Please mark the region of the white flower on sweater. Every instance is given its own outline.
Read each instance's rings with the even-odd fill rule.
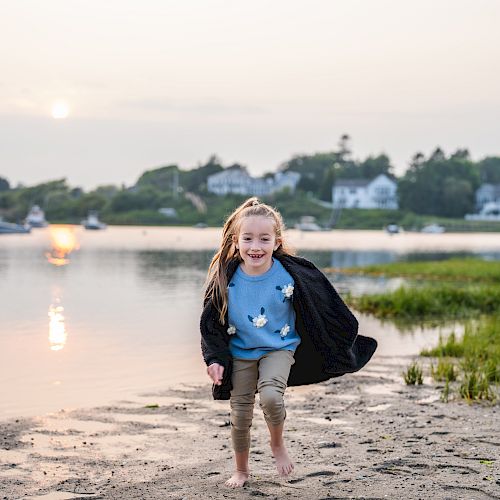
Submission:
[[[234,335],[236,332],[236,327],[233,325],[229,325],[228,330],[227,328],[227,333],[230,335]]]
[[[256,317],[254,317],[252,321],[254,326],[258,328],[260,328],[264,326],[268,321],[268,320],[265,315],[261,314]]]
[[[287,324],[285,324],[280,331],[280,335],[283,340],[284,338],[285,337],[286,337],[290,330],[290,326]]]
[[[254,327],[259,328],[263,327],[268,321],[267,317],[264,315],[265,311],[264,307],[261,307],[259,316],[253,317],[249,315],[248,316],[248,320],[252,322]]]
[[[276,286],[276,289],[281,291],[283,295],[283,302],[287,301],[286,300],[286,299],[290,299],[293,295],[294,287],[292,283],[289,283],[289,284],[281,286]]]

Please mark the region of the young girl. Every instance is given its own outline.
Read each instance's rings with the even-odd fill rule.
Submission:
[[[242,487],[249,477],[250,432],[256,391],[269,431],[271,448],[279,475],[286,476],[292,472],[293,466],[283,440],[283,430],[286,413],[282,396],[287,386],[310,384],[359,370],[369,361],[377,346],[375,340],[357,334],[358,323],[328,280],[311,262],[293,255],[283,239],[284,225],[281,216],[276,210],[254,198],[250,198],[231,214],[224,225],[221,245],[209,267],[203,310],[200,323],[202,351],[208,374],[213,382],[213,399],[230,399],[231,415],[231,434],[235,457],[235,473],[225,484],[231,487]]]

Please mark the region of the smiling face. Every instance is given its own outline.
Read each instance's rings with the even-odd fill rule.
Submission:
[[[276,232],[274,222],[272,219],[262,216],[252,216],[243,218],[241,223],[238,238],[234,237],[233,241],[238,249],[242,262],[241,266],[243,271],[247,274],[252,275],[257,275],[265,273],[272,265],[272,253],[279,247],[280,242],[276,237]]]

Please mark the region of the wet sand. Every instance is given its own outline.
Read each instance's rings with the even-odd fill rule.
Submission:
[[[440,402],[438,387],[429,380],[421,387],[405,387],[400,374],[412,359],[377,355],[364,371],[319,384],[288,389],[286,397],[288,412],[286,439],[297,469],[288,480],[277,477],[268,446],[267,428],[257,405],[252,430],[251,478],[243,490],[230,490],[223,485],[233,469],[229,437],[228,402],[212,402],[209,385],[184,385],[175,390],[138,395],[114,405],[63,411],[41,417],[0,422],[0,499],[26,498],[56,500],[80,498],[105,499],[205,499],[265,497],[269,498],[326,499],[368,498],[373,499],[500,499],[500,473],[498,464],[500,447],[499,406]]]

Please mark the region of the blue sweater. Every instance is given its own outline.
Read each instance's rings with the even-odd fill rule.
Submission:
[[[231,354],[236,358],[245,359],[258,359],[268,352],[282,349],[294,351],[301,341],[295,327],[295,313],[292,305],[293,287],[294,283],[292,278],[277,259],[273,259],[273,263],[270,269],[261,275],[254,276],[247,275],[239,266],[228,285],[228,319],[229,323],[228,332],[231,336],[229,345]]]

